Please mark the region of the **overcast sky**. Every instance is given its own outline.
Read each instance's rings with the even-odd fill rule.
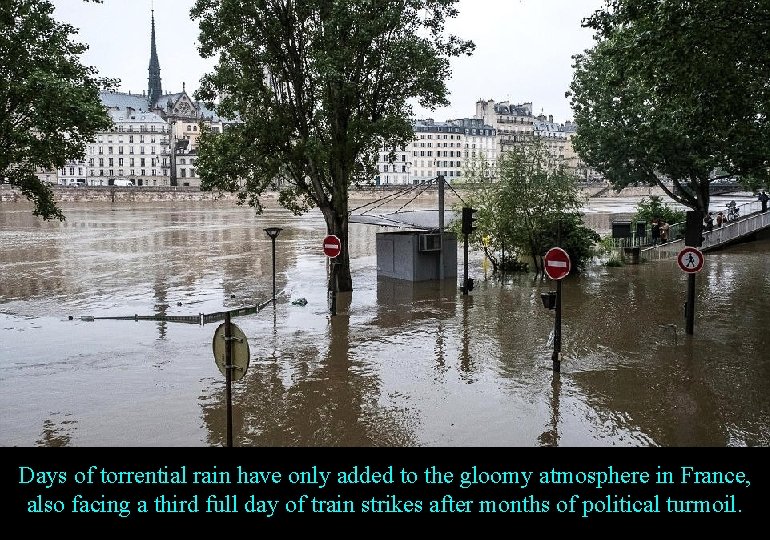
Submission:
[[[592,46],[592,31],[581,27],[581,20],[603,5],[603,0],[460,0],[458,17],[447,24],[448,31],[475,42],[476,50],[472,56],[452,60],[452,78],[447,82],[452,106],[432,111],[416,108],[415,113],[418,118],[432,117],[437,120],[474,116],[477,99],[507,100],[516,103],[531,101],[536,114],[552,114],[558,123],[573,117],[565,95],[572,78],[572,55]],[[83,63],[96,67],[102,76],[121,78],[121,90],[139,93],[147,88],[150,39],[150,18],[151,0],[107,0],[102,4],[85,3],[81,0],[53,0],[57,19],[71,24],[80,30],[77,40],[91,46],[83,58]],[[197,50],[198,23],[190,20],[189,11],[195,0],[154,0],[157,45],[164,93],[181,91],[183,81],[189,94],[195,90],[202,75],[213,68],[215,61],[200,59]]]

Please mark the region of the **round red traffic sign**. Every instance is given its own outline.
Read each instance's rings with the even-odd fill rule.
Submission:
[[[324,238],[323,245],[323,250],[325,255],[330,258],[335,258],[340,254],[341,250],[341,243],[339,239],[336,235],[329,235]]]
[[[549,249],[544,258],[544,268],[546,273],[551,279],[558,280],[562,279],[569,274],[571,267],[571,261],[569,256],[566,251],[561,248],[556,247]]]
[[[703,267],[704,261],[703,253],[695,247],[690,247],[688,246],[680,251],[677,257],[677,261],[680,268],[687,273],[695,273],[701,271]]]

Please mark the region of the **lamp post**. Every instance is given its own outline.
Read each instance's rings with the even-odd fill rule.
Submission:
[[[276,284],[275,280],[276,276],[275,253],[275,241],[282,229],[278,227],[269,227],[264,229],[266,233],[270,238],[272,242],[272,278],[273,294],[272,292],[273,303],[275,306],[276,294]]]

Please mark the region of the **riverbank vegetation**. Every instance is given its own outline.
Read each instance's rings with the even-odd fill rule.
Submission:
[[[86,144],[98,132],[109,129],[112,123],[99,98],[99,88],[115,86],[115,79],[96,78],[96,69],[81,64],[79,59],[89,46],[70,40],[78,32],[70,25],[57,22],[53,17],[54,5],[47,0],[11,0],[4,2],[0,19],[0,67],[3,83],[0,87],[0,179],[19,189],[24,196],[34,204],[33,214],[45,220],[66,219],[50,187],[36,176],[37,170],[55,170],[63,167],[68,160],[83,159]]]
[[[404,148],[413,137],[411,99],[429,108],[448,105],[446,81],[450,73],[449,58],[472,53],[475,44],[445,33],[445,22],[457,15],[456,0],[395,2],[374,2],[359,0],[287,3],[197,0],[191,13],[200,23],[200,52],[204,58],[219,57],[215,70],[203,77],[197,97],[216,109],[218,115],[240,121],[221,133],[204,132],[200,139],[197,164],[203,188],[237,192],[242,203],[248,203],[261,212],[260,195],[282,180],[279,202],[297,215],[317,207],[324,216],[328,233],[338,236],[342,251],[328,276],[329,291],[352,291],[348,237],[350,187],[369,180],[376,174],[376,155],[380,148]]]
[[[476,188],[467,191],[467,198],[463,204],[476,209],[476,230],[468,240],[477,248],[483,250],[493,267],[493,271],[502,271],[512,268],[527,268],[529,262],[537,275],[543,275],[543,256],[551,247],[560,246],[570,254],[573,271],[578,272],[592,256],[592,247],[599,239],[599,235],[583,224],[580,212],[584,200],[572,176],[559,161],[554,159],[542,141],[536,140],[531,145],[516,148],[502,154],[495,164],[472,160],[463,173],[466,183]],[[488,180],[490,174],[499,180],[493,183]]]
[[[572,144],[586,164],[604,175],[617,188],[632,185],[658,185],[668,196],[687,207],[705,214],[709,207],[709,184],[722,176],[752,177],[757,185],[767,182],[770,174],[770,124],[766,117],[770,104],[770,56],[766,42],[770,26],[770,3],[753,0],[694,0],[687,2],[658,2],[638,0],[611,0],[583,23],[595,31],[595,47],[575,57],[575,71],[569,94],[578,128]]]

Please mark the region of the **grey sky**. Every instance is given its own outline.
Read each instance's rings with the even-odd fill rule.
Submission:
[[[572,77],[572,56],[593,45],[591,31],[580,27],[581,19],[603,5],[603,0],[459,0],[459,17],[448,22],[447,29],[463,38],[473,40],[477,46],[474,55],[452,60],[452,77],[448,82],[451,106],[433,111],[416,108],[415,113],[418,118],[432,117],[437,120],[473,116],[477,99],[509,100],[516,103],[532,101],[535,113],[553,114],[557,122],[572,118],[568,100],[564,96]],[[84,63],[95,66],[103,76],[121,78],[121,91],[140,92],[147,89],[150,33],[150,0],[105,0],[104,4],[85,3],[80,0],[51,0],[56,7],[55,17],[80,29],[78,40],[91,46],[83,59]],[[190,20],[189,12],[194,0],[154,0],[158,52],[164,93],[180,91],[184,81],[189,94],[195,90],[202,75],[213,68],[215,61],[200,59],[197,50],[198,23]]]

